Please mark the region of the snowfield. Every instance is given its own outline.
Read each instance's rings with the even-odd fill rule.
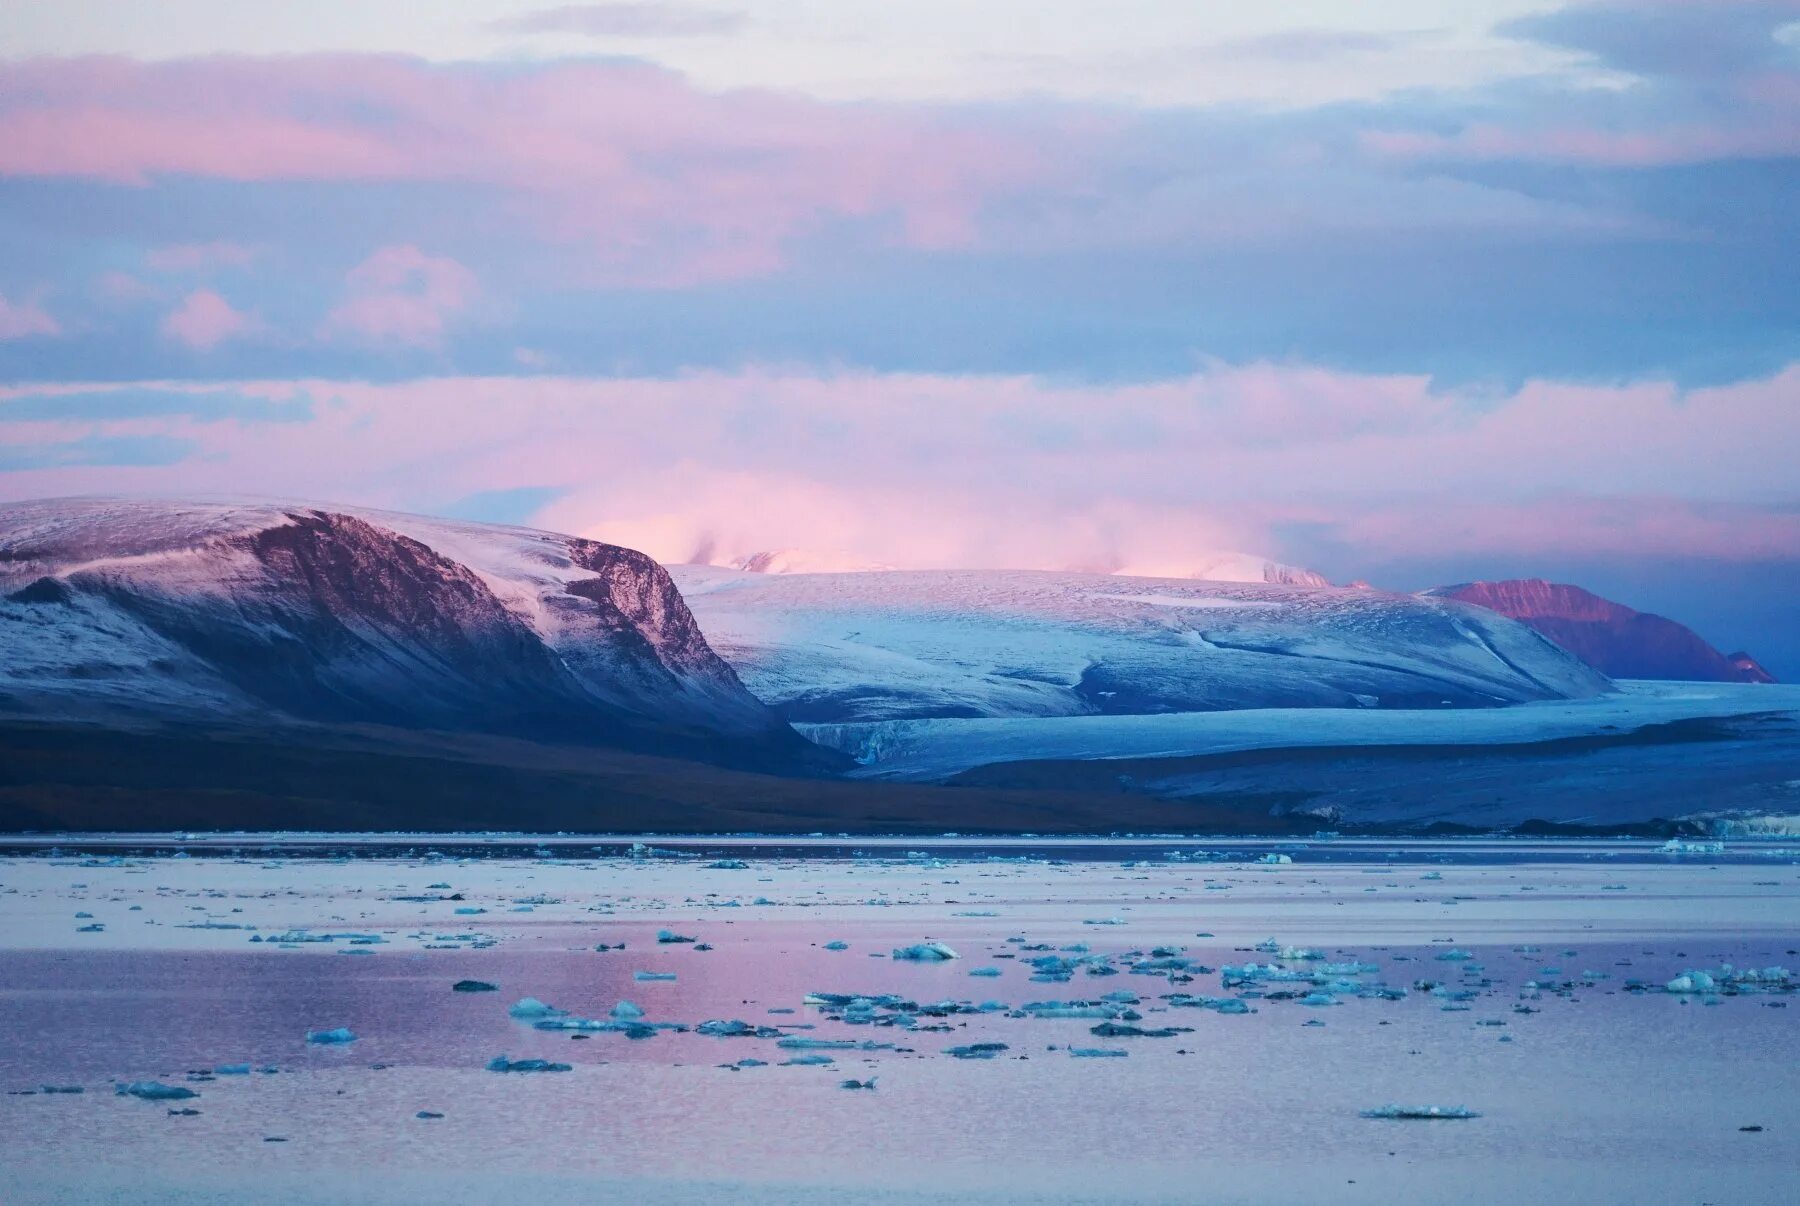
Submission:
[[[900,720],[868,723],[800,725],[803,735],[855,757],[859,776],[911,780],[938,780],[981,765],[1030,760],[1100,760],[1178,758],[1245,750],[1334,746],[1508,745],[1595,734],[1687,719],[1781,713],[1800,718],[1800,685],[1623,681],[1609,694],[1581,701],[1537,701],[1504,708],[1452,710],[1270,708],[1154,715]]]
[[[813,724],[961,718],[1126,715],[1250,708],[1462,708],[1600,696],[1607,680],[1524,626],[1482,608],[1367,590],[1023,571],[938,571],[770,575],[682,565],[670,571],[711,642],[756,695],[790,720]]]

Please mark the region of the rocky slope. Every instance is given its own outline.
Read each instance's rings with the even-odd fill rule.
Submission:
[[[1737,682],[1773,682],[1774,678],[1747,653],[1722,654],[1692,630],[1665,617],[1637,611],[1576,586],[1533,579],[1488,582],[1482,581],[1438,588],[1426,593],[1434,597],[1453,599],[1481,606],[1526,624],[1606,674],[1615,678]]]

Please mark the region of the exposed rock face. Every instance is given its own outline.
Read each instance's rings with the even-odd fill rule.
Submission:
[[[491,733],[756,762],[803,755],[809,747],[751,695],[711,649],[665,570],[642,553],[565,535],[339,508],[77,499],[0,506],[0,712],[50,718],[280,719]]]
[[[1641,612],[1596,595],[1580,587],[1532,579],[1479,582],[1436,588],[1427,594],[1476,604],[1523,622],[1613,678],[1738,682],[1774,682],[1773,677],[1745,652],[1724,655],[1687,627],[1661,616]]]

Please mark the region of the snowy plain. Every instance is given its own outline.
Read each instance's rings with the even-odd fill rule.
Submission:
[[[623,845],[471,841],[435,857],[425,846],[296,837],[272,845],[117,841],[0,858],[0,1150],[11,1202],[187,1201],[332,1202],[1001,1202],[1787,1201],[1800,1154],[1795,994],[1765,986],[1703,994],[1665,991],[1686,970],[1800,965],[1800,847],[1757,842],[1673,855],[1645,842],[885,843],[690,841],[625,855]],[[527,996],[606,1026],[632,1001],[657,1031],[544,1029],[512,1008]],[[1479,1118],[1372,1121],[1362,1111],[1393,1105],[1466,1105]],[[112,1087],[147,1080],[193,1091],[187,1100],[141,1101]],[[941,941],[961,957],[928,963],[894,959],[896,949]],[[499,1056],[569,1065],[567,1072],[488,1072]],[[739,1019],[762,1034],[714,1037],[696,1026]],[[1111,1014],[1071,1017],[1025,1007],[1053,1000]],[[812,994],[904,998],[863,1009]],[[341,1027],[356,1041],[309,1044],[305,1035]],[[1247,963],[1282,971],[1230,982]],[[1079,1058],[1071,1049],[1125,1050],[1125,1057]],[[950,1053],[1004,1042],[985,1060]]]

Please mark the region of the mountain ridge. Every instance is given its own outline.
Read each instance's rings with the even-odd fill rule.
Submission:
[[[1681,623],[1653,613],[1641,612],[1575,585],[1534,578],[1471,582],[1433,588],[1424,595],[1476,604],[1524,623],[1611,677],[1731,682],[1775,682],[1774,677],[1748,654],[1740,651],[1727,656]]]

